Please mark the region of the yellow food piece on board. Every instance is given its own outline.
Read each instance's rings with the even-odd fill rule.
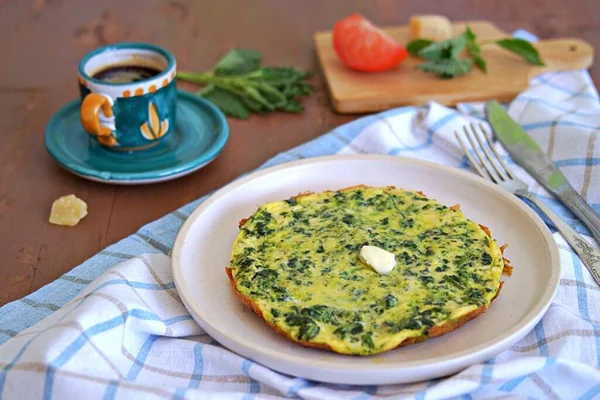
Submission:
[[[452,37],[452,30],[450,21],[447,17],[439,15],[417,15],[415,16],[411,16],[410,21],[411,39],[427,39],[435,41],[441,41],[449,39]]]
[[[87,204],[82,200],[78,198],[75,195],[71,194],[59,198],[53,202],[49,222],[53,224],[67,226],[74,226],[78,224],[80,220],[84,218],[87,214]]]

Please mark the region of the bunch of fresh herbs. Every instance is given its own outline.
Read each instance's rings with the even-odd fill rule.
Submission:
[[[471,71],[473,63],[483,71],[487,73],[487,64],[481,53],[481,46],[489,44],[495,44],[521,57],[531,64],[542,66],[545,65],[535,47],[525,40],[514,38],[509,38],[498,40],[483,40],[478,42],[476,36],[467,25],[466,31],[459,36],[440,42],[435,42],[425,39],[416,39],[407,45],[408,53],[426,60],[415,68],[426,72],[437,73],[440,77],[448,79],[466,74]],[[467,56],[461,56],[466,49]]]
[[[310,72],[291,67],[277,67],[261,66],[262,56],[259,52],[253,50],[235,49],[227,53],[216,65],[212,70],[200,73],[190,72],[178,72],[176,78],[205,86],[197,94],[217,105],[227,115],[241,119],[248,119],[252,113],[266,113],[276,111],[295,113],[300,113],[304,110],[297,98],[301,96],[309,96],[313,91],[313,86],[305,80],[311,76]]]

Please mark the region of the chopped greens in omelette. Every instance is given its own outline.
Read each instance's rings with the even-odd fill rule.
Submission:
[[[232,248],[230,267],[227,271],[238,298],[250,307],[278,332],[303,345],[353,355],[371,355],[446,333],[485,311],[499,290],[504,263],[501,249],[478,224],[466,218],[460,210],[448,207],[417,192],[388,187],[372,188],[360,186],[336,191],[308,194],[263,205],[247,220],[243,221]],[[362,246],[373,246],[395,255],[395,265],[388,274],[381,274],[361,260],[360,253]]]

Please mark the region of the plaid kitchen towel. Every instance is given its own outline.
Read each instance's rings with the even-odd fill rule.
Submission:
[[[135,234],[109,247],[49,285],[22,299],[0,308],[0,399],[104,399],[157,398],[190,399],[203,398],[243,399],[300,398],[310,399],[447,398],[600,398],[600,288],[563,239],[548,222],[560,251],[562,267],[560,286],[551,307],[536,328],[513,347],[483,364],[474,365],[451,377],[406,385],[366,386],[336,385],[310,381],[280,374],[233,353],[218,344],[196,324],[180,301],[171,276],[169,254],[178,230],[188,215],[205,200],[206,196],[142,228]],[[510,104],[509,112],[535,139],[593,208],[600,212],[600,101],[586,70],[544,74],[533,80],[530,88]],[[302,158],[334,154],[370,153],[419,158],[464,169],[469,168],[453,136],[454,130],[481,117],[482,104],[462,104],[455,110],[432,103],[426,106],[400,108],[356,120],[314,140],[277,156],[260,168]],[[551,197],[521,169],[513,165],[520,178],[529,183],[531,189],[581,234],[590,235],[579,221]]]

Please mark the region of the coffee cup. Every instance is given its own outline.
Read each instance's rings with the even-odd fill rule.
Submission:
[[[119,43],[99,48],[87,54],[79,63],[78,81],[82,101],[80,111],[81,123],[92,139],[97,141],[109,150],[133,152],[143,150],[157,145],[175,129],[175,119],[177,95],[176,82],[176,59],[170,52],[156,45],[144,43]]]

